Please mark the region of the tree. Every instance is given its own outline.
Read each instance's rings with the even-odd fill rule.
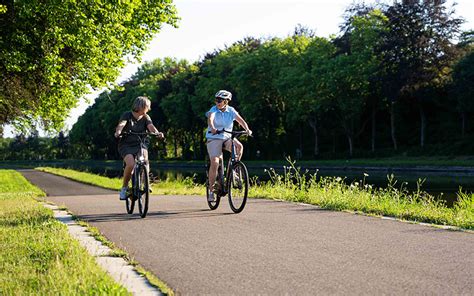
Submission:
[[[339,121],[346,137],[348,141],[350,157],[353,155],[354,139],[362,132],[366,122],[362,124],[362,118],[363,112],[368,104],[369,98],[373,97],[373,92],[370,83],[373,77],[377,75],[377,68],[380,62],[375,52],[378,38],[385,25],[386,19],[380,10],[373,10],[364,15],[356,15],[351,18],[348,28],[344,35],[334,42],[340,45],[338,54],[332,58],[326,74],[322,74],[323,83],[329,89],[328,96],[332,102],[333,110]]]
[[[0,125],[12,123],[21,128],[39,121],[46,130],[60,129],[70,109],[76,105],[80,97],[89,91],[89,87],[96,89],[116,79],[127,58],[131,59],[139,57],[154,34],[158,32],[165,23],[175,25],[177,20],[175,8],[170,0],[159,0],[141,1],[137,0],[112,2],[108,1],[82,1],[68,0],[62,1],[6,0],[0,9],[0,87]]]
[[[436,87],[445,82],[449,76],[449,68],[456,56],[456,49],[451,40],[459,33],[459,29],[462,19],[454,17],[454,11],[446,12],[445,0],[433,1],[418,1],[412,0],[401,3],[396,3],[386,8],[385,14],[388,18],[387,30],[382,35],[382,43],[380,50],[383,58],[382,65],[386,92],[391,102],[391,125],[394,148],[397,149],[395,134],[394,106],[401,96],[413,99],[419,109],[420,121],[420,146],[424,147],[425,141],[426,119],[425,105],[430,103],[430,97],[423,97],[423,87]]]
[[[345,21],[341,27],[343,35],[333,41],[339,48],[339,53],[344,53],[357,56],[362,68],[365,68],[365,77],[368,89],[365,94],[367,102],[367,107],[370,108],[371,132],[371,150],[375,153],[376,121],[376,115],[380,108],[382,100],[383,102],[379,80],[380,72],[379,74],[380,59],[377,51],[382,33],[386,30],[387,18],[380,9],[374,6],[368,6],[364,4],[353,4],[346,10]]]
[[[284,65],[288,60],[284,57],[288,50],[288,43],[284,40],[277,38],[273,38],[262,43],[258,48],[253,48],[240,56],[237,65],[232,73],[232,83],[236,91],[239,110],[250,126],[255,132],[253,142],[257,144],[264,155],[272,157],[278,157],[285,153],[288,137],[285,122],[286,101],[285,96],[279,89],[277,82]]]
[[[452,85],[453,91],[454,96],[456,100],[456,108],[461,116],[461,134],[463,138],[465,136],[468,116],[466,116],[474,111],[474,50],[471,53],[467,55],[457,63],[454,67],[452,75],[453,81]]]
[[[193,103],[195,100],[195,89],[197,77],[195,74],[197,70],[196,65],[184,65],[179,70],[170,77],[171,87],[169,94],[162,99],[160,105],[164,113],[170,115],[167,117],[168,129],[168,133],[171,133],[174,143],[174,153],[177,158],[178,141],[182,148],[182,157],[185,159],[195,159],[201,156],[201,144],[203,140],[202,131],[205,125],[204,115],[204,111],[196,109]]]
[[[300,127],[302,122],[306,122],[312,128],[314,143],[312,156],[319,156],[319,124],[321,116],[328,111],[328,88],[324,83],[322,78],[327,72],[327,66],[328,62],[335,52],[335,48],[329,41],[324,38],[314,37],[310,39],[306,36],[301,36],[296,35],[286,40],[290,42],[291,47],[287,45],[287,64],[283,66],[277,83],[280,91],[285,96],[285,100],[288,107],[286,112],[288,125],[294,128]],[[302,140],[302,131],[300,131],[300,138],[299,149],[303,153]]]

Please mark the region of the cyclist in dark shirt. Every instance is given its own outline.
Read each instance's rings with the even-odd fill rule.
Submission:
[[[135,100],[132,106],[132,111],[128,111],[123,113],[116,128],[114,136],[117,138],[121,136],[122,130],[127,131],[131,131],[137,133],[142,133],[147,131],[147,130],[161,138],[165,137],[154,125],[150,117],[147,113],[151,108],[151,102],[146,96],[138,96]],[[126,200],[126,193],[131,176],[132,171],[135,164],[134,155],[140,151],[140,143],[134,136],[125,136],[119,141],[118,150],[125,163],[122,189],[120,191],[120,200]],[[145,158],[148,159],[148,154],[145,150]]]

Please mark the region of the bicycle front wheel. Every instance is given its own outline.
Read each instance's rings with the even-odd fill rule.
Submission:
[[[138,190],[138,204],[140,216],[143,218],[146,217],[147,211],[148,211],[149,199],[149,179],[148,170],[146,166],[141,166],[139,170],[138,181],[139,179]]]
[[[228,192],[229,204],[231,208],[234,213],[240,213],[244,208],[247,200],[249,184],[248,173],[246,166],[242,162],[238,162],[233,165],[230,174],[229,173],[230,180],[228,180]]]
[[[126,207],[127,213],[129,214],[133,214],[135,204],[135,200],[132,192],[127,192]]]
[[[210,209],[213,210],[217,209],[219,205],[220,201],[220,195],[218,194],[214,194],[214,200],[209,200],[209,197],[213,189],[212,186],[209,186],[209,178],[208,174],[209,166],[207,166],[206,169],[206,193],[207,203]],[[218,177],[219,179],[219,174]]]
[[[132,188],[128,190],[127,194],[126,205],[126,209],[128,214],[133,214],[136,199],[135,194],[135,190],[137,181],[136,180],[136,175],[134,174],[131,179],[132,183]]]

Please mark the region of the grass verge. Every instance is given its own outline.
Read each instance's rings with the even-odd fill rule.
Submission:
[[[110,178],[89,173],[68,169],[45,167],[39,167],[35,169],[42,171],[58,175],[87,184],[98,186],[109,189],[116,190],[118,191],[122,185],[122,180],[118,178]],[[204,186],[193,182],[193,178],[185,178],[181,180],[160,180],[152,184],[153,194],[164,195],[197,195],[205,192]]]
[[[145,277],[149,282],[152,285],[156,287],[165,295],[173,296],[174,292],[166,283],[162,281],[153,274],[145,269],[126,252],[116,247],[114,243],[107,240],[100,232],[96,227],[90,226],[86,221],[76,220],[79,225],[86,227],[93,237],[104,245],[108,247],[112,250],[109,256],[114,257],[121,257],[132,265],[138,273]]]
[[[11,170],[0,170],[0,224],[0,285],[0,295],[131,295],[128,291],[117,283],[97,265],[95,261],[79,243],[70,236],[65,225],[55,219],[51,210],[45,208],[35,199],[45,195],[39,189],[33,186],[19,173]]]
[[[380,215],[393,217],[404,220],[454,226],[466,229],[474,229],[474,194],[459,192],[457,201],[452,208],[448,208],[442,201],[437,201],[434,197],[419,189],[415,192],[409,192],[406,188],[404,183],[398,184],[392,177],[387,188],[381,189],[365,183],[365,179],[347,185],[344,179],[337,177],[319,177],[315,174],[309,175],[296,166],[294,161],[288,160],[289,165],[285,170],[285,174],[279,174],[271,169],[267,172],[270,176],[270,182],[259,182],[258,179],[253,179],[249,197],[301,202],[316,205],[326,209],[344,211],[352,211],[364,213],[371,215]],[[204,195],[205,190],[203,185],[193,183],[191,178],[178,181],[167,181],[161,182],[153,187],[156,194],[197,194]],[[109,183],[101,180],[106,179],[113,180],[118,184],[114,189],[120,188],[120,180],[103,177],[91,174],[62,169],[48,168],[41,168],[41,170],[57,174],[81,181],[76,175],[81,175],[87,183],[108,188]]]

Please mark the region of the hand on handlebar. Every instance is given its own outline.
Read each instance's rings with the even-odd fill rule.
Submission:
[[[156,132],[158,133],[153,133],[153,135],[157,137],[159,139],[164,139],[165,137],[164,138],[164,133],[160,132]]]

